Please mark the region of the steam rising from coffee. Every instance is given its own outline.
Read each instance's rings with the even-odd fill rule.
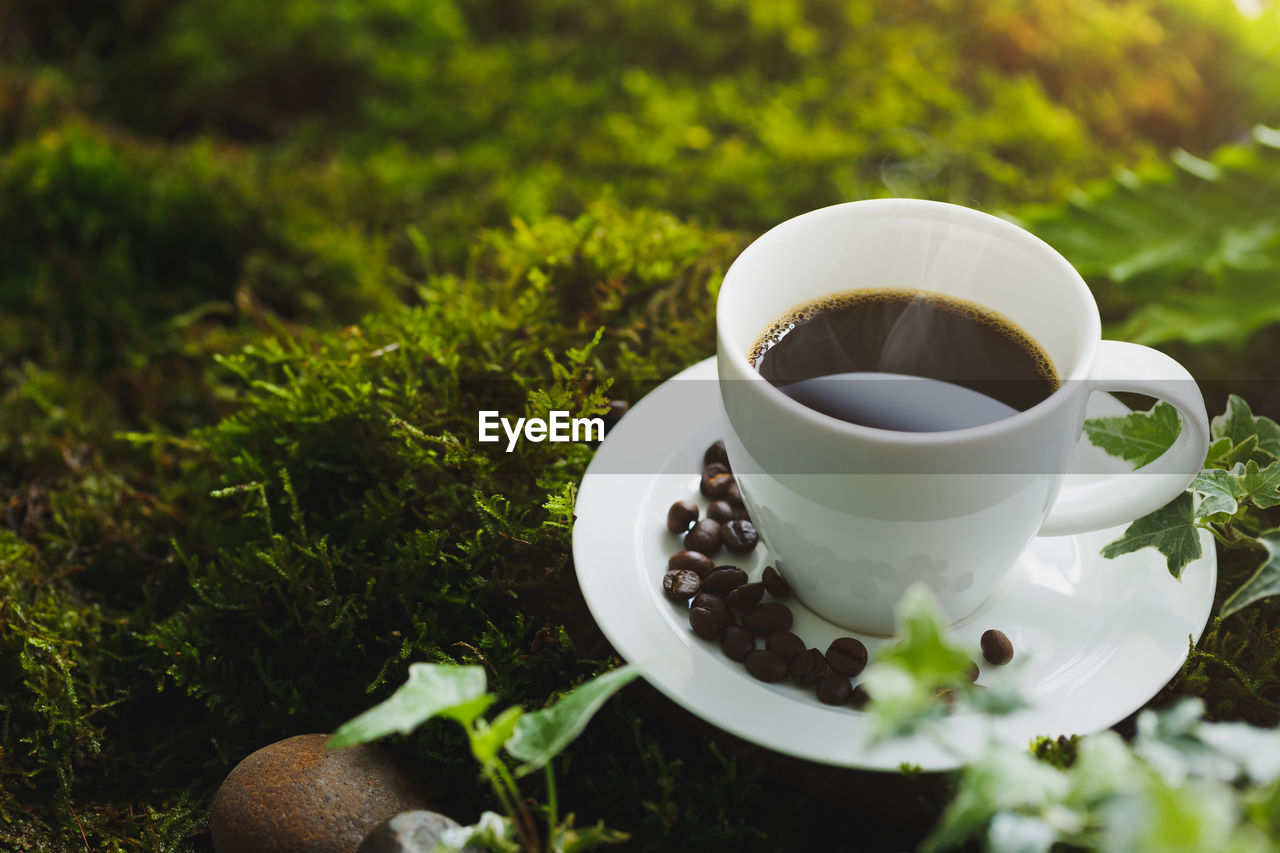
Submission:
[[[764,332],[752,350],[751,362],[766,380],[804,405],[845,421],[882,429],[917,432],[959,429],[991,423],[1032,407],[1056,390],[1060,382],[1050,359],[1033,339],[1006,318],[973,303],[937,294],[911,290],[862,290],[833,295],[795,308]]]

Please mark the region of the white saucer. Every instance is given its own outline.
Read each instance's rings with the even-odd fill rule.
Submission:
[[[764,684],[722,653],[717,642],[700,639],[688,628],[687,607],[664,598],[660,587],[668,556],[681,547],[665,525],[667,508],[677,499],[690,498],[706,508],[697,488],[705,448],[721,437],[723,411],[715,388],[716,363],[710,358],[682,371],[631,408],[599,448],[579,487],[572,548],[580,585],[593,616],[620,656],[638,665],[649,682],[685,708],[729,732],[776,751],[831,765],[894,771],[906,762],[930,771],[959,767],[964,758],[924,736],[870,746],[868,716],[851,708],[819,704],[813,692],[789,683]],[[1207,622],[1216,583],[1216,555],[1212,538],[1203,530],[1203,556],[1187,567],[1180,582],[1169,575],[1162,556],[1150,548],[1108,561],[1098,554],[1124,527],[1077,536],[1036,539],[992,597],[953,629],[954,635],[977,650],[979,634],[994,627],[1009,635],[1021,667],[1017,675],[1033,706],[994,723],[974,713],[956,713],[941,723],[944,739],[968,752],[991,736],[1020,748],[1036,735],[1083,734],[1104,730],[1138,709],[1176,673]],[[795,616],[794,632],[819,649],[848,631],[823,620],[792,598],[787,601]],[[769,559],[763,544],[751,554],[731,560],[757,581]],[[1115,399],[1096,393],[1089,409],[1092,417],[1126,411]],[[877,650],[893,640],[862,637],[874,661]],[[690,407],[687,381],[698,380],[700,406]],[[988,680],[991,667],[974,654],[984,669],[978,683]],[[1080,450],[1108,458],[1084,441]]]

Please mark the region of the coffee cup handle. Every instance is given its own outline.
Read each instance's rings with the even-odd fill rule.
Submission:
[[[1191,374],[1174,359],[1149,347],[1123,342],[1102,340],[1090,379],[1090,391],[1118,391],[1144,394],[1172,404],[1178,411],[1182,428],[1173,445],[1154,461],[1137,470],[1073,485],[1070,475],[1037,534],[1043,536],[1076,534],[1128,523],[1169,503],[1184,491],[1203,465],[1210,441],[1209,424],[1203,397]]]

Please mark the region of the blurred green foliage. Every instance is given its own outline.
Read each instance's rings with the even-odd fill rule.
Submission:
[[[713,296],[725,266],[754,233],[809,207],[875,195],[921,195],[1013,212],[1064,249],[1091,278],[1115,327],[1139,336],[1143,317],[1256,280],[1270,298],[1275,152],[1244,136],[1280,104],[1280,19],[1244,20],[1226,0],[976,2],[972,0],[716,0],[707,3],[462,0],[116,0],[11,0],[0,8],[0,708],[0,848],[200,849],[207,796],[234,761],[271,739],[332,726],[386,694],[413,660],[482,662],[503,701],[536,705],[615,662],[579,596],[568,549],[573,497],[590,448],[528,443],[512,454],[472,442],[475,409],[598,411],[607,396],[632,398],[712,349]],[[792,766],[689,720],[639,684],[606,707],[568,759],[561,796],[587,822],[601,817],[647,846],[782,844],[765,804],[775,774],[813,793],[786,810],[788,841],[804,842],[856,778]],[[1212,624],[1173,693],[1204,695],[1213,713],[1276,722],[1274,606]],[[405,746],[459,819],[475,817],[485,800],[449,733],[424,732]],[[872,810],[900,849],[927,830],[918,813],[901,813],[931,782]],[[1115,267],[1168,237],[1220,251],[1221,265],[1170,251],[1119,277]],[[1255,332],[1249,358],[1271,357],[1267,308],[1249,309],[1233,333]],[[1189,325],[1149,340],[1230,338]],[[1210,306],[1197,319],[1229,324],[1232,315]],[[727,779],[716,796],[689,780]],[[1248,568],[1223,560],[1226,580]]]

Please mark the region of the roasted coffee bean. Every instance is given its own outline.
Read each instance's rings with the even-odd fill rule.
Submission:
[[[745,658],[746,668],[752,676],[762,681],[772,683],[783,680],[788,675],[788,665],[785,659],[778,653],[766,650],[755,650],[748,653]]]
[[[725,601],[729,607],[738,610],[745,610],[760,604],[764,595],[764,586],[761,582],[743,584],[726,594]]]
[[[689,623],[695,634],[705,639],[714,640],[718,638],[724,626],[722,622],[711,610],[701,607],[692,607],[689,612]]]
[[[706,497],[714,500],[725,498],[734,484],[733,475],[726,471],[715,471],[709,474],[704,472],[700,482],[700,492]],[[708,472],[714,467],[723,467],[721,466],[708,466]]]
[[[693,571],[704,577],[715,569],[715,564],[707,555],[697,551],[683,550],[672,555],[668,561],[668,570],[681,569]]]
[[[976,682],[980,674],[979,665],[974,661],[970,660],[966,673],[968,678],[971,683]]]
[[[825,655],[826,662],[836,672],[849,677],[855,676],[862,672],[867,663],[868,653],[864,644],[855,638],[849,637],[839,637],[831,643]]]
[[[733,479],[726,488],[723,497],[730,505],[739,508],[744,506],[739,485]]]
[[[717,566],[708,576],[707,574],[703,587],[705,591],[718,596],[725,597],[733,590],[747,583],[747,573],[735,566]]]
[[[685,536],[683,542],[685,549],[696,551],[712,556],[719,551],[721,546],[720,533],[720,524],[713,519],[703,518],[695,523]]]
[[[989,629],[981,635],[980,642],[983,654],[986,660],[992,664],[1003,665],[1011,661],[1014,655],[1014,650],[1011,642],[1003,632],[995,629]]]
[[[725,473],[731,473],[727,463],[713,462],[705,463],[701,473],[704,478],[712,476],[716,474]]]
[[[806,686],[816,684],[823,678],[827,671],[827,665],[821,653],[815,648],[810,648],[797,655],[790,663],[790,672],[793,679],[796,683]]]
[[[852,694],[853,689],[848,677],[837,673],[832,673],[823,677],[817,686],[817,696],[820,701],[829,705],[841,705],[846,703]]]
[[[678,569],[668,571],[663,578],[663,589],[668,598],[678,601],[686,601],[695,596],[700,590],[701,580],[696,572]]]
[[[740,662],[744,660],[746,656],[756,648],[756,643],[754,635],[746,629],[736,625],[730,625],[724,628],[720,636],[720,642],[723,653],[731,659]]]
[[[711,518],[723,524],[732,520],[735,518],[735,510],[726,502],[721,500],[719,501],[712,501],[707,508],[707,517]]]
[[[629,409],[629,402],[622,400],[616,399],[609,402],[608,410],[602,418],[606,433],[611,430],[626,413]]]
[[[776,598],[783,599],[788,598],[792,593],[791,587],[773,566],[767,566],[764,570],[762,579],[767,591]]]
[[[766,635],[781,630],[789,630],[793,623],[793,616],[788,606],[775,602],[768,602],[756,606],[746,611],[743,617],[743,626],[756,633]]]
[[[805,650],[805,643],[799,636],[789,631],[776,631],[768,636],[765,647],[780,654],[789,662]]]
[[[704,465],[715,463],[723,465],[728,468],[729,464],[727,455],[727,451],[723,439],[714,443],[708,447],[704,454]]]
[[[667,527],[670,532],[676,534],[685,534],[689,528],[699,517],[699,510],[696,504],[688,500],[680,500],[673,503],[667,512]]]
[[[734,618],[722,597],[703,591],[694,597],[690,607],[707,609],[718,619],[720,629],[730,624],[734,624]]]
[[[720,526],[720,539],[725,548],[732,553],[740,555],[749,553],[755,549],[759,540],[758,534],[753,523],[749,521],[736,519]]]
[[[736,509],[734,514],[734,518],[739,520],[752,521],[748,512],[745,507],[741,507]]]
[[[849,704],[856,709],[863,710],[870,699],[870,695],[861,683],[853,688],[852,692],[849,699]]]

